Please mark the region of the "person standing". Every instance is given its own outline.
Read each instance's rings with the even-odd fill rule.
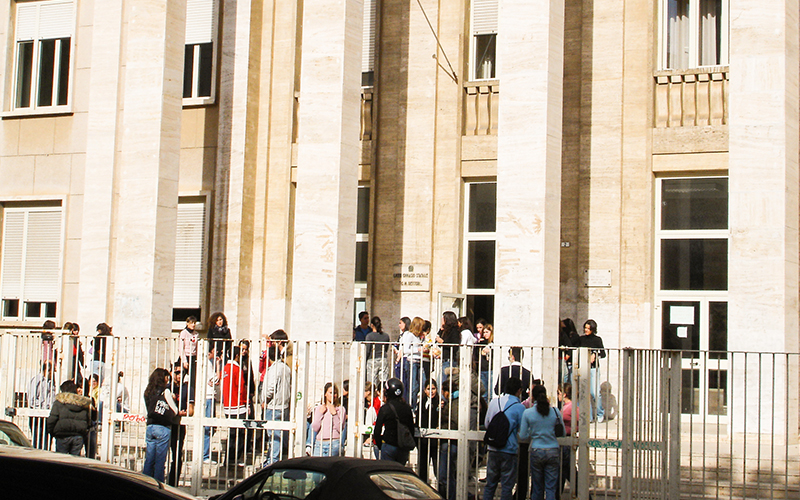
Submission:
[[[311,428],[316,436],[313,451],[313,456],[340,456],[341,437],[346,417],[346,409],[341,406],[339,389],[333,382],[325,383],[321,404],[314,408],[312,417]]]
[[[209,317],[207,338],[212,344],[217,351],[217,356],[221,357],[224,365],[229,361],[232,344],[232,335],[225,315],[221,312],[215,312]]]
[[[400,426],[406,426],[413,437],[415,425],[411,407],[403,398],[404,387],[402,381],[396,378],[390,378],[385,385],[386,403],[380,408],[375,425],[373,435],[375,444],[380,451],[380,459],[394,461],[404,466],[408,460],[411,449],[400,446],[399,438]]]
[[[218,395],[221,375],[221,371],[216,349],[210,344],[208,349],[207,362],[207,377],[205,388],[205,393],[204,414],[206,418],[214,418],[216,415],[216,404],[218,399]],[[207,426],[204,429],[203,452],[203,462],[209,464],[213,463],[210,456],[210,440],[215,428]]]
[[[550,406],[545,387],[537,384],[532,390],[532,397],[535,401],[534,406],[525,410],[520,424],[519,439],[530,439],[531,500],[555,500],[560,464],[560,452],[555,430],[556,423],[564,423],[557,409]]]
[[[91,402],[90,398],[78,394],[78,385],[72,380],[67,380],[60,385],[61,391],[56,397],[47,421],[48,432],[56,438],[56,452],[79,456],[84,445],[84,439],[90,424],[90,413]]]
[[[484,424],[488,428],[492,419],[499,413],[503,411],[509,423],[509,432],[507,441],[502,448],[488,446],[488,451],[486,485],[484,491],[484,500],[492,500],[499,482],[502,486],[501,491],[501,500],[511,500],[517,474],[518,431],[525,408],[521,403],[520,398],[522,391],[520,379],[513,377],[506,382],[503,395],[496,398],[489,404]]]
[[[372,332],[372,330],[369,323],[370,321],[369,313],[366,311],[361,311],[358,315],[359,323],[360,324],[354,327],[353,336],[353,341],[362,341],[366,340],[367,335]]]
[[[596,421],[601,424],[604,420],[604,407],[600,392],[600,359],[607,357],[602,338],[597,335],[597,324],[594,320],[590,319],[584,323],[584,335],[581,339],[580,346],[590,348],[590,392],[592,403],[592,416],[591,421]]]
[[[459,345],[461,341],[461,330],[459,329],[457,317],[453,311],[444,311],[442,318],[442,322],[441,329],[436,339],[437,343],[441,345],[441,357],[442,361],[441,370],[441,379],[442,381],[448,377],[448,368],[453,367],[458,367],[459,361]],[[440,390],[444,386],[440,383]]]
[[[564,347],[579,347],[581,339],[577,332],[574,322],[569,318],[564,318],[560,323],[559,337],[560,355],[563,362],[563,369],[560,364],[559,370],[561,370],[559,379],[564,383],[572,383],[572,366],[573,349],[568,349]]]
[[[516,346],[509,349],[509,365],[502,367],[494,389],[495,394],[499,395],[501,390],[509,378],[520,378],[522,385],[522,395],[521,399],[525,399],[529,397],[529,391],[532,378],[531,372],[521,364],[523,356],[523,348]]]
[[[196,380],[197,360],[197,348],[198,334],[195,329],[197,321],[197,317],[189,316],[186,320],[186,325],[179,335],[180,362],[185,380],[189,382],[190,390],[193,394]]]
[[[240,365],[240,348],[238,346],[232,348],[232,357],[225,365],[222,372],[222,411],[225,416],[232,419],[246,419],[249,407],[247,388]],[[226,458],[228,465],[237,463],[241,466],[245,465],[243,459],[244,458],[246,429],[242,427],[232,426],[229,434]]]
[[[561,408],[561,414],[564,424],[565,436],[571,436],[573,431],[577,431],[577,420],[573,423],[572,415],[573,405],[571,398],[572,389],[571,384],[567,383],[558,388],[558,397]],[[561,453],[561,458],[560,479],[557,490],[557,498],[560,498],[562,492],[566,481],[570,481],[571,471],[575,468],[571,452],[573,448],[569,445],[563,445],[560,447]]]
[[[278,330],[271,335],[271,343],[268,349],[268,356],[270,365],[266,373],[262,396],[262,405],[264,409],[264,419],[272,421],[288,421],[291,398],[291,370],[285,363],[285,354],[289,338],[283,330]],[[288,438],[288,432],[271,430],[268,432],[269,444],[269,453],[263,465],[265,467],[280,460],[282,449]]]
[[[367,380],[373,383],[377,387],[381,387],[384,382],[389,378],[389,362],[387,358],[389,351],[390,336],[383,331],[380,317],[374,316],[371,320],[371,327],[372,331],[365,337],[365,341],[368,343],[366,347],[367,371]]]
[[[45,410],[50,411],[55,400],[56,396],[56,389],[53,372],[53,366],[52,362],[48,360],[43,362],[41,372],[34,376],[30,381],[28,387],[28,405],[31,409],[44,411]],[[50,448],[50,436],[48,432],[46,424],[47,416],[30,416],[29,423],[32,436],[32,443],[34,448],[46,450]]]
[[[175,400],[169,388],[169,384],[171,379],[170,372],[162,368],[156,368],[151,374],[144,392],[144,398],[147,411],[146,444],[146,452],[143,473],[163,483],[165,474],[165,465],[171,437],[171,427],[179,413]]]
[[[181,415],[185,415],[191,418],[194,414],[194,392],[190,390],[192,385],[189,381],[189,376],[180,363],[174,365],[172,389],[173,393],[177,395],[177,406],[179,411],[179,415],[171,427],[170,447],[172,455],[168,477],[168,484],[172,486],[178,486],[182,468],[183,460],[183,452],[186,433],[186,425],[181,423]]]
[[[419,410],[419,427],[422,429],[438,429],[440,425],[440,410],[442,403],[438,391],[438,386],[436,380],[432,379],[428,379],[421,400]],[[438,465],[439,443],[438,439],[429,438],[420,436],[419,440],[418,457],[418,474],[423,481],[428,482],[429,468],[431,461],[434,473],[438,481]]]

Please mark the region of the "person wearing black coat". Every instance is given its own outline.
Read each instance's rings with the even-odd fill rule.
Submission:
[[[60,385],[61,392],[56,397],[46,424],[48,432],[56,438],[56,451],[60,453],[67,453],[78,457],[84,445],[84,439],[91,424],[90,411],[92,403],[91,398],[77,394],[78,386],[73,380],[67,380]]]
[[[416,427],[411,406],[402,398],[403,386],[402,382],[396,378],[390,378],[386,383],[385,389],[386,403],[380,409],[374,427],[373,436],[375,444],[380,451],[380,459],[396,461],[404,466],[408,460],[411,449],[399,447],[398,426],[405,425],[413,435]]]
[[[430,379],[424,389],[419,408],[419,427],[422,429],[438,429],[440,425],[440,410],[442,403],[438,391],[438,387],[435,379]],[[423,481],[428,482],[429,470],[429,465],[432,461],[434,473],[438,475],[438,465],[439,443],[438,438],[428,438],[420,436],[419,441],[418,466],[418,474]]]

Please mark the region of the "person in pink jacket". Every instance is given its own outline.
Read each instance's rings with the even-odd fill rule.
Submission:
[[[314,409],[312,419],[311,427],[316,436],[313,453],[314,456],[336,456],[340,454],[341,435],[346,418],[346,409],[341,405],[338,387],[332,382],[327,382],[324,387],[324,394],[321,404]]]

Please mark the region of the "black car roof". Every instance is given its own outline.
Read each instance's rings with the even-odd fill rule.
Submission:
[[[377,471],[395,470],[399,471],[414,472],[397,462],[337,456],[338,457],[301,457],[285,460],[272,465],[270,469],[276,469],[295,468],[316,471],[325,473],[328,478],[337,478],[355,470],[366,473]]]

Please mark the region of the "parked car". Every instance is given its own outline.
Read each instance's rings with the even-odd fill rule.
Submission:
[[[24,447],[33,447],[29,439],[28,439],[17,425],[10,421],[4,420],[0,420],[0,445],[6,445]]]
[[[209,500],[313,500],[389,500],[442,500],[441,496],[411,470],[395,462],[343,457],[302,457],[278,462],[257,472],[221,495],[213,496]]]
[[[95,499],[111,498],[125,500],[151,499],[156,500],[186,500],[195,498],[181,491],[163,484],[148,476],[110,464],[65,454],[11,446],[0,446],[0,477],[2,484],[3,498],[60,499],[90,498]]]

